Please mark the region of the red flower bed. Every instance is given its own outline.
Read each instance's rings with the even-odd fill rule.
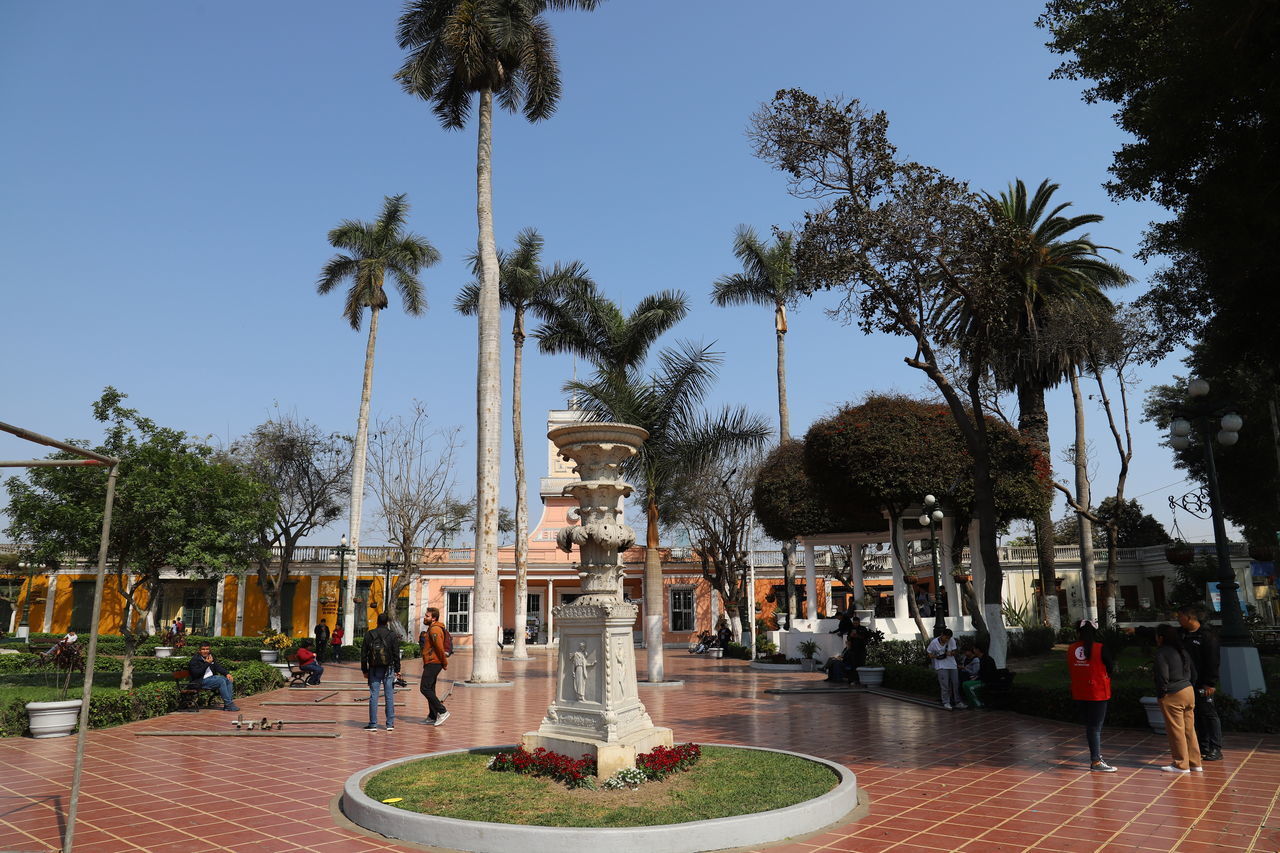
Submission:
[[[570,788],[592,786],[596,770],[594,761],[586,756],[576,759],[538,747],[532,754],[520,746],[513,752],[498,752],[489,763],[490,770],[507,771],[540,777],[550,778],[563,783]]]
[[[695,743],[678,744],[670,749],[659,746],[651,752],[637,756],[636,767],[644,772],[650,780],[661,780],[674,773],[688,770],[699,760],[701,753],[700,747]]]

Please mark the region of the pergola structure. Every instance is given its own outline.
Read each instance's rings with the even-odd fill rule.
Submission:
[[[100,620],[114,496],[120,459],[84,449],[32,431],[0,422],[0,430],[29,441],[58,449],[78,457],[73,459],[0,460],[0,467],[108,467],[108,475],[95,581],[94,601],[84,675],[72,783],[63,842],[63,853],[71,853],[83,771],[85,742],[89,724],[89,713],[98,640],[98,624]]]

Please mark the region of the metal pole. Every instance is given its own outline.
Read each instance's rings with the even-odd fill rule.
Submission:
[[[942,611],[942,583],[936,545],[936,523],[930,513],[929,522],[932,567],[935,583],[934,622],[935,634],[939,636],[946,623]]]
[[[1218,567],[1218,586],[1220,594],[1220,610],[1223,622],[1220,638],[1223,646],[1253,646],[1252,639],[1245,625],[1237,592],[1239,588],[1230,561],[1229,549],[1222,512],[1218,481],[1214,456],[1212,428],[1208,416],[1201,416],[1198,420],[1204,450],[1211,517],[1213,525]]]
[[[103,595],[115,489],[118,472],[118,462],[109,469],[95,583],[94,603],[92,608],[90,633],[85,670],[74,763],[73,776],[63,848],[64,853],[72,853],[73,842],[83,769],[85,745],[89,723],[89,715]]]

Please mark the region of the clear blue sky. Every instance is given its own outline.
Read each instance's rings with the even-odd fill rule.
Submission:
[[[413,206],[410,228],[433,241],[444,261],[423,275],[431,307],[420,319],[385,311],[378,344],[373,413],[405,413],[420,398],[440,426],[459,425],[468,439],[459,476],[467,492],[473,487],[475,322],[451,311],[475,242],[475,129],[445,132],[424,104],[401,93],[391,77],[403,59],[394,39],[399,2],[74,3],[0,3],[0,102],[7,128],[0,140],[0,251],[4,252],[1,420],[62,437],[97,439],[88,404],[110,383],[157,422],[227,441],[248,432],[280,406],[334,430],[354,432],[365,338],[340,319],[341,295],[316,296],[314,278],[332,251],[324,236],[342,218],[374,219],[384,195],[406,192]],[[1093,238],[1121,250],[1119,261],[1144,283],[1152,270],[1131,258],[1154,206],[1110,201],[1102,188],[1112,151],[1125,142],[1105,107],[1083,104],[1078,84],[1048,79],[1058,60],[1044,48],[1035,4],[772,2],[761,0],[606,0],[595,13],[552,13],[565,87],[558,114],[537,126],[503,112],[495,121],[495,216],[500,246],[526,225],[543,232],[547,259],[581,259],[609,295],[627,307],[655,289],[678,288],[689,294],[695,310],[671,337],[717,342],[726,359],[715,402],[744,403],[776,420],[771,311],[760,308],[716,309],[707,300],[713,279],[736,269],[730,239],[739,222],[764,230],[799,220],[805,204],[786,195],[783,177],[752,157],[744,133],[749,115],[781,87],[856,98],[887,112],[899,151],[994,192],[1018,176],[1033,185],[1050,176],[1078,211],[1105,214]],[[868,338],[825,317],[829,294],[806,302],[792,315],[788,366],[793,432],[872,389],[917,393],[925,380],[901,361],[911,351],[905,339]],[[535,507],[546,409],[561,407],[571,360],[529,355],[524,396]],[[1128,491],[1168,524],[1165,494],[1186,490],[1151,425],[1137,425],[1138,451]],[[1113,489],[1115,459],[1099,413],[1094,418],[1098,500]],[[1050,395],[1055,447],[1070,442],[1070,396],[1064,388]],[[28,445],[0,436],[0,457],[32,455]],[[507,449],[502,500],[509,505],[515,488]],[[1170,361],[1143,376],[1164,383],[1179,365]],[[1185,534],[1209,535],[1208,523],[1181,518]],[[370,517],[364,542],[380,542]],[[336,539],[345,522],[317,540]]]

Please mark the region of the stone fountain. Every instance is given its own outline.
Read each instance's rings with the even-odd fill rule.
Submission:
[[[560,637],[556,695],[537,731],[523,736],[523,748],[531,751],[539,747],[576,758],[585,755],[595,759],[599,778],[609,778],[621,769],[634,767],[636,756],[660,746],[673,746],[672,730],[654,725],[638,696],[633,637],[637,608],[621,597],[622,567],[620,553],[634,544],[635,533],[623,520],[621,499],[631,494],[632,488],[620,479],[619,465],[637,453],[649,434],[640,427],[614,423],[582,423],[555,428],[547,434],[563,458],[573,463],[580,480],[563,489],[578,500],[580,525],[562,529],[556,540],[566,553],[578,545],[583,595],[570,604],[558,606],[553,611]]]

